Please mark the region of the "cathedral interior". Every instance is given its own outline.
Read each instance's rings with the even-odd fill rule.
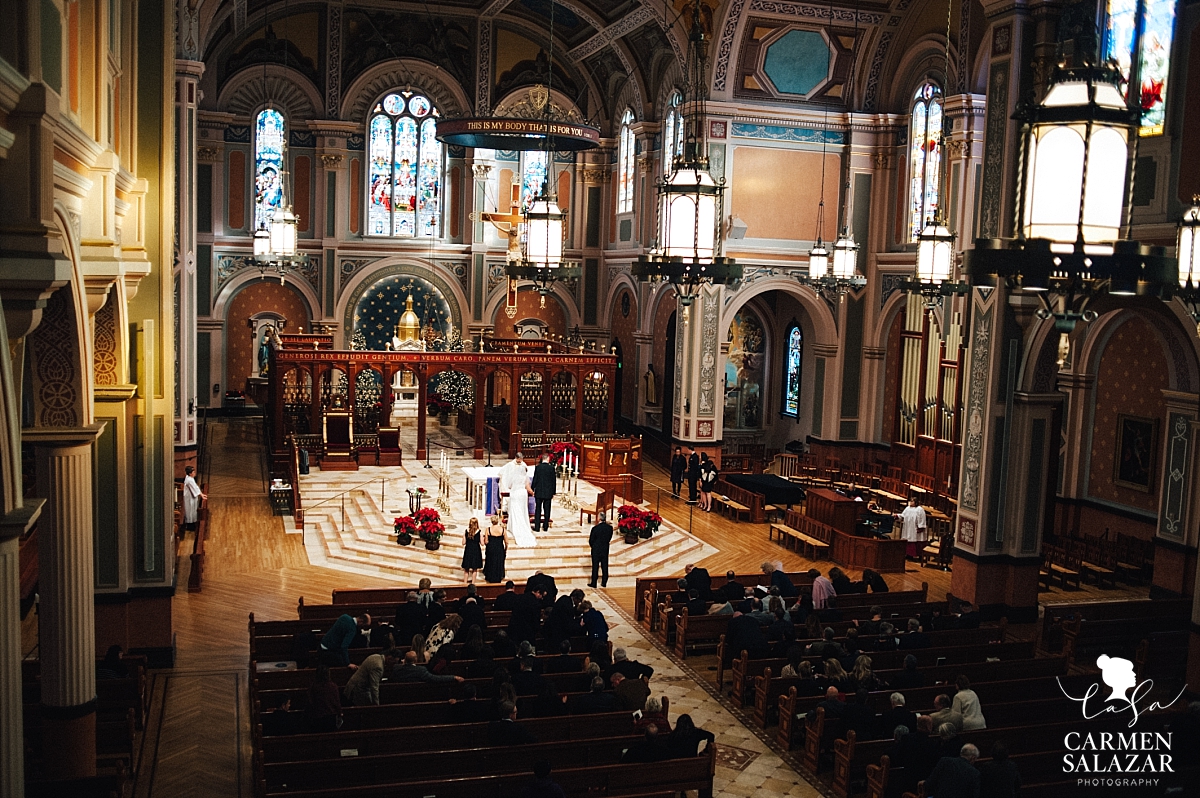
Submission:
[[[62,777],[96,776],[97,662],[115,644],[161,670],[177,665],[187,594],[179,510],[185,467],[205,467],[206,429],[239,421],[269,478],[288,474],[268,453],[287,436],[317,436],[325,412],[353,406],[355,433],[398,430],[404,463],[438,456],[434,444],[504,461],[519,435],[640,437],[648,468],[668,469],[675,446],[694,447],[727,472],[780,472],[787,456],[814,472],[854,467],[852,483],[914,485],[947,519],[940,592],[974,604],[987,619],[1032,624],[1044,614],[1043,576],[1081,567],[1075,546],[1096,546],[1113,571],[1138,557],[1140,598],[1186,601],[1178,669],[1200,685],[1200,489],[1200,264],[1194,261],[1200,152],[1184,145],[1200,124],[1200,4],[1170,0],[447,0],[5,0],[0,10],[0,410],[0,796],[53,795],[30,767],[33,738],[63,750]],[[713,534],[754,536],[747,563],[774,556],[765,525],[712,518]],[[329,352],[326,366],[272,373],[276,355],[293,348]],[[446,132],[508,121],[559,132],[471,138]],[[535,225],[549,217],[562,230],[539,256]],[[694,189],[696,224],[672,203]],[[22,691],[34,660],[40,670],[38,699]],[[426,373],[426,361],[481,363]],[[243,648],[244,613],[227,635]],[[280,601],[289,613],[297,595],[284,585]]]

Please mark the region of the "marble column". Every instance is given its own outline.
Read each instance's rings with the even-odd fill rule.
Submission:
[[[45,751],[56,751],[56,775],[63,778],[94,776],[96,769],[96,716],[93,533],[93,466],[92,445],[104,427],[103,423],[84,428],[36,428],[23,430],[23,440],[34,443],[38,493],[48,497],[39,526],[39,560],[41,692],[42,729]]]
[[[719,324],[721,314],[723,287],[717,286],[697,289],[692,304],[679,306],[676,342],[676,390],[672,410],[672,442],[694,446],[698,452],[706,452],[719,466],[723,433],[723,393],[724,357],[720,343]]]
[[[176,161],[177,165],[176,186],[176,264],[175,269],[176,295],[174,435],[176,477],[181,476],[186,465],[195,465],[197,438],[196,410],[197,388],[197,334],[196,315],[197,273],[196,250],[197,227],[196,198],[197,122],[200,94],[199,83],[204,71],[204,63],[197,61],[175,59]]]
[[[24,749],[21,648],[19,539],[38,517],[44,503],[42,499],[32,499],[0,518],[0,796],[21,798],[24,787]]]

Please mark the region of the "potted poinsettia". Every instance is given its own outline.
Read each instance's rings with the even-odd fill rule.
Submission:
[[[412,545],[413,535],[417,533],[417,524],[413,517],[409,515],[394,518],[394,530],[397,536],[397,544],[404,546]]]
[[[425,541],[425,548],[432,551],[440,548],[440,539],[445,531],[445,526],[440,520],[440,514],[436,509],[429,507],[418,509],[412,516],[415,523],[418,537]]]
[[[618,528],[623,535],[626,543],[632,544],[637,542],[645,528],[644,514],[639,508],[631,504],[626,504],[618,507]]]
[[[642,539],[648,539],[654,535],[659,529],[663,519],[658,513],[651,511],[643,511],[644,530],[639,534]]]

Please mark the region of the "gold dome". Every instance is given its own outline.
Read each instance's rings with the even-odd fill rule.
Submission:
[[[420,327],[420,321],[413,309],[413,298],[411,294],[406,299],[406,309],[402,314],[396,328],[396,337],[400,342],[415,341],[419,339]]]

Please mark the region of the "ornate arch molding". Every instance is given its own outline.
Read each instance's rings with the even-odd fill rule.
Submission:
[[[1151,300],[1143,304],[1113,309],[1103,313],[1085,332],[1082,341],[1073,342],[1075,353],[1072,363],[1072,371],[1077,374],[1097,374],[1103,354],[1111,337],[1120,326],[1135,316],[1145,320],[1153,330],[1170,367],[1169,384],[1172,390],[1194,392],[1200,384],[1200,375],[1197,371],[1197,349],[1194,333],[1175,316],[1174,310],[1158,300]],[[1032,384],[1036,362],[1027,362],[1021,384]],[[1042,341],[1044,346],[1057,345],[1048,331]],[[1031,352],[1040,352],[1040,348],[1031,348]]]
[[[283,109],[288,125],[302,124],[322,116],[323,105],[319,91],[306,76],[294,69],[278,65],[267,65],[265,82],[262,65],[244,67],[228,79],[218,93],[217,106],[219,110],[251,118],[270,102]]]
[[[956,67],[957,61],[957,47],[952,43],[950,49],[950,74],[946,75],[945,37],[938,34],[926,34],[903,49],[894,70],[890,72],[896,77],[890,82],[891,94],[884,99],[884,107],[898,114],[909,114],[913,93],[926,77],[942,87],[943,97],[957,93],[958,78]]]
[[[472,106],[470,99],[461,86],[433,64],[418,59],[400,58],[380,62],[359,75],[344,93],[341,114],[342,119],[361,123],[365,125],[368,112],[383,95],[390,91],[407,86],[425,93],[435,104],[442,116],[459,116],[468,114]]]
[[[581,324],[581,315],[570,292],[561,283],[557,282],[551,286],[550,297],[559,303],[563,312],[566,325],[569,329]],[[482,323],[489,326],[507,295],[505,290],[501,287],[494,290],[485,303]]]
[[[623,290],[629,290],[632,294],[634,303],[639,306],[637,310],[637,316],[640,320],[643,315],[640,306],[642,302],[641,296],[636,283],[631,276],[625,273],[619,273],[613,276],[599,319],[611,320],[617,299],[621,294]],[[639,324],[639,329],[643,329]]]
[[[221,287],[214,301],[212,317],[224,319],[227,325],[230,321],[240,323],[244,320],[227,319],[228,307],[233,298],[244,288],[254,283],[267,282],[275,282],[270,278],[264,277],[255,270],[247,270],[236,275]],[[311,322],[321,318],[321,301],[314,288],[305,281],[293,280],[286,284],[290,290],[299,295]]]
[[[441,292],[449,307],[455,327],[461,334],[464,330],[462,309],[468,306],[456,279],[446,277],[440,269],[433,268],[428,264],[413,258],[401,259],[385,259],[374,265],[375,267],[352,280],[341,293],[339,300],[343,339],[348,343],[348,335],[352,334],[354,309],[365,292],[381,279],[393,276],[410,276],[426,280]]]
[[[520,86],[513,89],[506,94],[495,104],[492,115],[499,117],[509,116],[528,117],[540,112],[522,107],[529,102],[530,86]],[[578,107],[575,101],[557,89],[551,88],[549,94],[549,101],[553,112],[559,112],[580,120],[585,118]]]
[[[646,299],[642,307],[639,307],[640,329],[653,333],[659,307],[665,302],[669,301],[674,302],[675,298],[675,293],[669,283],[660,283],[652,286],[652,291]],[[676,310],[679,308],[676,303]]]
[[[778,276],[759,280],[741,289],[731,297],[727,297],[721,316],[720,329],[726,330],[740,308],[752,299],[773,290],[777,290],[788,294],[797,300],[811,321],[815,339],[812,343],[838,348],[839,342],[836,322],[828,306],[811,291],[804,288],[792,278]]]

